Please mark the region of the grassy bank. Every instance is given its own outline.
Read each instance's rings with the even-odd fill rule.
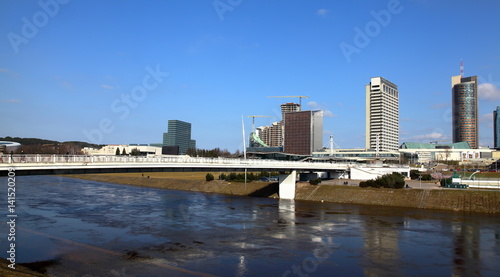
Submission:
[[[393,189],[384,189],[352,187],[348,186],[324,185],[315,186],[304,183],[297,183],[296,200],[320,201],[340,203],[416,208],[488,213],[500,213],[500,192],[492,191],[448,190]],[[149,173],[143,177],[142,173],[65,175],[69,177],[139,186],[202,192],[267,197],[278,198],[278,187],[277,183],[252,182],[247,184],[234,182],[217,181],[205,182],[206,172],[175,172],[173,173]],[[212,173],[217,177],[219,173]]]
[[[9,261],[3,258],[0,258],[0,276],[7,277],[47,277],[47,275],[34,271],[34,270],[24,266],[17,264],[15,265],[15,269],[12,269],[7,266],[11,263]],[[41,269],[37,268],[35,269],[39,270]]]

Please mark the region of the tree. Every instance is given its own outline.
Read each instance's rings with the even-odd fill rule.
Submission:
[[[133,148],[130,153],[130,155],[135,156],[140,156],[141,154],[140,150],[137,148]]]
[[[316,178],[318,179],[312,179],[308,182],[312,185],[316,185],[320,184],[322,180],[321,178]]]
[[[120,155],[120,150],[121,149],[117,148],[116,149],[115,155]]]
[[[122,153],[122,155],[127,155],[125,148],[123,148]]]
[[[360,182],[359,185],[361,187],[373,187],[378,188],[382,187],[387,188],[403,188],[405,184],[404,176],[399,173],[395,172],[391,173],[393,174],[387,174],[377,178],[377,179],[373,180],[369,180]]]
[[[213,174],[209,173],[207,173],[206,176],[206,181],[213,181],[214,179],[214,178]]]

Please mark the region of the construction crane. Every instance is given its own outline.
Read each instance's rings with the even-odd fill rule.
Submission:
[[[249,116],[247,117],[252,117],[252,132],[255,132],[255,117],[270,118],[275,118],[275,116],[271,116],[259,115],[251,115],[253,116]]]
[[[300,100],[299,99],[300,103],[299,102],[300,106],[301,107],[302,107],[301,102],[302,98],[309,98],[309,96],[268,96],[268,98],[299,98]]]

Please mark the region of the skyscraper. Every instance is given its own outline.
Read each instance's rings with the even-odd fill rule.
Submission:
[[[460,75],[452,77],[452,118],[453,143],[465,141],[468,142],[471,148],[478,149],[478,107],[477,103],[478,91],[477,76],[465,77]]]
[[[196,141],[191,139],[191,123],[185,122],[178,120],[168,120],[168,133],[164,133],[163,140],[163,146],[179,146],[179,154],[185,154],[188,148],[196,148]]]
[[[494,112],[493,110],[494,120],[494,126],[493,124],[494,132],[494,148],[500,148],[500,106],[497,106],[496,110]]]
[[[322,148],[323,144],[322,137],[323,139],[323,111],[300,111],[298,112],[289,112],[284,114],[285,118],[284,119],[284,152],[286,153],[304,155],[312,155],[312,152]]]
[[[377,149],[380,151],[397,151],[399,147],[399,94],[398,87],[391,82],[381,77],[371,78],[370,84],[366,85],[366,149]]]

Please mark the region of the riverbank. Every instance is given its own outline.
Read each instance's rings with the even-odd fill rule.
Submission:
[[[319,201],[349,204],[376,205],[425,209],[433,209],[466,212],[474,212],[494,214],[500,214],[500,192],[492,191],[448,190],[395,189],[383,189],[330,185],[320,185],[316,186],[306,183],[298,182],[296,190],[296,200]],[[247,184],[236,182],[231,183],[217,180],[209,182],[201,180],[191,180],[150,176],[152,178],[131,176],[125,176],[117,174],[81,174],[77,175],[63,175],[67,177],[139,186],[210,193],[217,193],[234,195],[278,198],[278,183],[252,182]]]
[[[15,265],[15,269],[12,269],[8,267],[10,263],[11,262],[3,258],[0,258],[0,276],[9,277],[45,277],[49,276],[35,271],[34,270],[24,266],[17,264]]]

